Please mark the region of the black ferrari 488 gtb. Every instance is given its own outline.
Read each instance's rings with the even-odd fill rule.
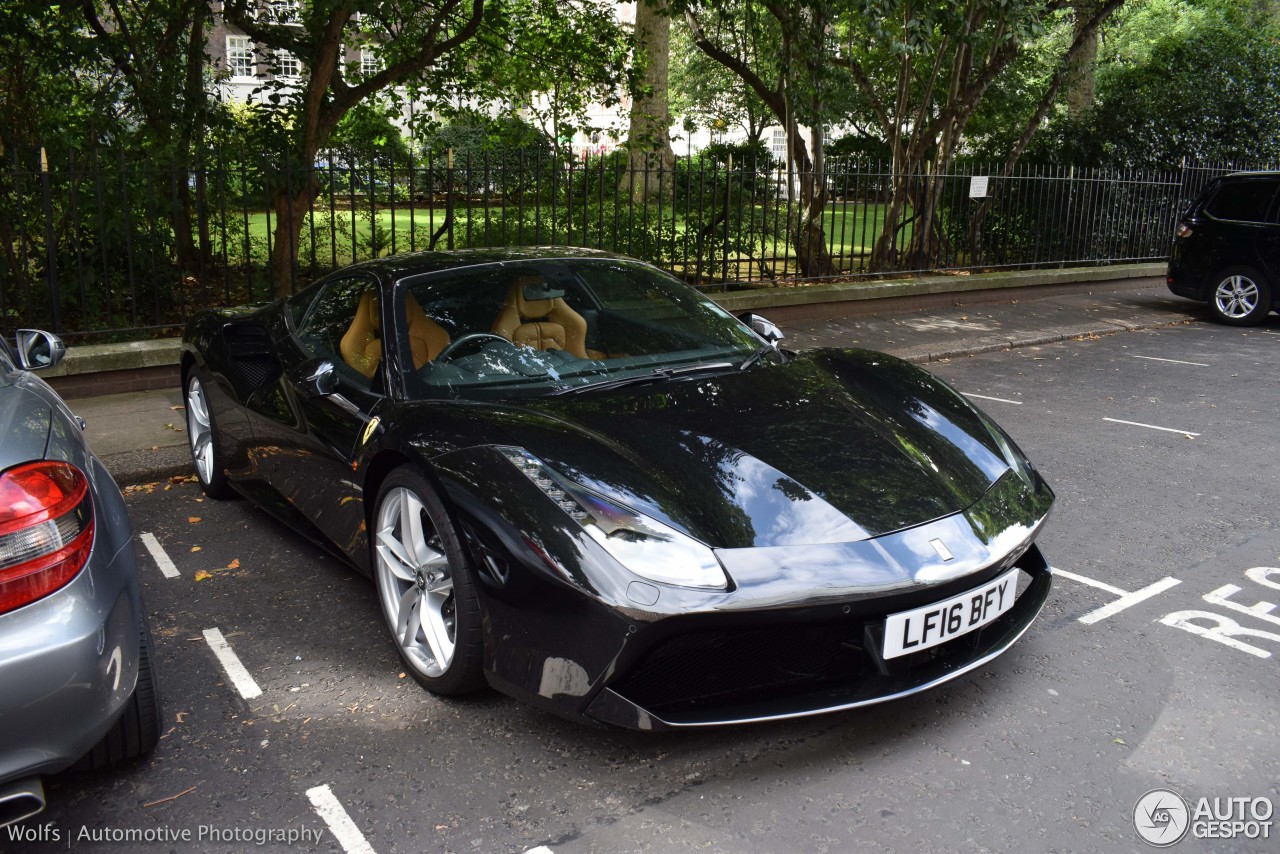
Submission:
[[[456,696],[486,684],[562,715],[602,724],[654,730],[760,721],[829,712],[909,695],[968,672],[1004,652],[1026,631],[1046,601],[1052,573],[1034,543],[1054,501],[1052,491],[1007,435],[968,400],[923,370],[882,353],[828,348],[797,355],[779,348],[763,318],[735,318],[701,294],[650,265],[605,253],[558,248],[424,253],[375,260],[338,271],[293,296],[260,308],[204,311],[192,318],[185,335],[182,374],[193,457],[204,491],[217,498],[240,492],[373,577],[386,624],[408,671],[431,692]]]

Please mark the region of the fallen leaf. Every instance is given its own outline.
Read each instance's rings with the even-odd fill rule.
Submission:
[[[193,553],[198,552],[202,550],[202,547],[198,546],[192,546],[191,551]]]
[[[196,524],[201,522],[201,518],[196,516],[192,516],[187,519],[190,524]]]
[[[238,559],[234,559],[227,565],[227,569],[236,569],[240,567],[240,563]]]
[[[402,672],[401,671],[398,675],[398,679],[402,679],[406,678],[406,673]]]
[[[1113,743],[1120,745],[1126,745],[1126,743],[1123,739],[1119,738],[1115,738]]]
[[[185,408],[181,405],[171,405],[169,408],[173,411],[179,411]]]
[[[206,580],[212,577],[211,573],[205,570],[198,570],[195,574],[194,578],[197,582],[201,581]]]

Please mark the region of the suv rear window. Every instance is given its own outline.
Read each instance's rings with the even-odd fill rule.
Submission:
[[[1225,181],[1205,208],[1207,213],[1217,219],[1247,222],[1266,222],[1269,208],[1278,185],[1274,180]]]

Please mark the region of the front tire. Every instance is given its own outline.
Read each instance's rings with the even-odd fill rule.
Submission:
[[[376,500],[371,548],[378,599],[398,652],[409,673],[428,690],[442,696],[458,696],[483,687],[483,638],[478,597],[466,554],[443,503],[427,480],[410,466],[395,469],[383,483]]]
[[[1270,286],[1264,277],[1254,269],[1246,266],[1238,266],[1225,269],[1216,278],[1216,283],[1211,290],[1208,305],[1215,319],[1228,325],[1243,326],[1257,325],[1265,319],[1271,309],[1272,297]]]
[[[234,492],[227,479],[225,471],[225,456],[222,451],[214,418],[203,383],[197,371],[193,367],[187,379],[185,399],[189,445],[197,476],[204,493],[213,499],[224,499],[234,497]]]

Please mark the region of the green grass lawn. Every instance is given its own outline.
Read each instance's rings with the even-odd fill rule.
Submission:
[[[683,211],[664,205],[665,226],[659,231],[657,206],[648,209],[648,231],[643,231],[645,209],[619,209],[616,233],[614,209],[575,208],[569,225],[570,209],[563,205],[555,210],[552,231],[552,210],[544,206],[539,213],[530,205],[521,219],[519,207],[455,207],[453,231],[455,247],[554,243],[597,246],[629,253],[662,240],[664,256],[679,261],[695,253],[697,224],[685,222]],[[429,247],[432,235],[447,219],[443,208],[408,207],[344,210],[317,209],[302,227],[299,261],[325,266]],[[826,243],[846,268],[870,252],[885,223],[883,204],[831,203],[822,217]],[[794,255],[793,239],[785,236],[785,212],[757,207],[753,213],[774,236],[755,236],[750,254],[784,265]],[[269,241],[274,241],[275,216],[260,210],[247,214],[249,253],[255,265],[267,262]],[[235,222],[235,233],[227,233],[228,261],[244,264],[246,219],[242,217]],[[704,240],[704,253],[722,257],[723,231],[718,228]],[[730,230],[739,217],[752,217],[752,207],[731,210]],[[435,248],[447,248],[447,236],[441,236]],[[730,258],[747,254],[731,249]],[[902,236],[910,237],[910,225]]]

